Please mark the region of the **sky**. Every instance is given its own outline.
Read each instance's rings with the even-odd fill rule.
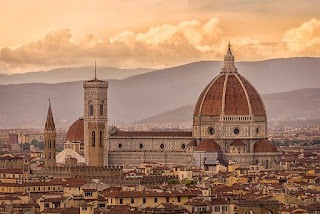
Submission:
[[[157,68],[169,67],[202,60],[222,60],[230,40],[236,60],[245,61],[252,61],[276,58],[299,57],[320,57],[320,0],[218,0],[80,0],[27,0],[0,0],[0,73],[10,74],[53,69],[63,67],[91,66],[96,61],[98,66],[108,66],[124,68],[136,68],[140,67]]]

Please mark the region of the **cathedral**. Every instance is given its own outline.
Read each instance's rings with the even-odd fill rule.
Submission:
[[[193,132],[183,131],[122,131],[115,127],[108,129],[108,82],[95,78],[89,81],[84,81],[83,85],[84,91],[84,116],[72,124],[67,133],[63,151],[54,158],[55,134],[52,130],[54,125],[52,113],[50,104],[45,129],[45,166],[64,165],[70,163],[70,158],[76,161],[75,165],[98,167],[106,166],[111,167],[126,167],[135,166],[145,162],[154,162],[171,166],[184,165],[197,166],[209,168],[218,164],[227,166],[231,163],[237,163],[241,166],[260,165],[267,169],[275,167],[279,161],[279,154],[275,145],[268,140],[266,111],[261,97],[253,85],[240,74],[235,66],[235,60],[229,43],[227,52],[224,58],[224,66],[221,71],[203,90],[196,103],[193,116]]]

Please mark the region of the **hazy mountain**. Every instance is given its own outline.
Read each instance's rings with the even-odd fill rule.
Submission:
[[[278,120],[285,121],[290,120],[305,119],[309,120],[320,119],[320,88],[314,88],[310,89],[302,89],[293,91],[274,94],[262,95],[265,105],[267,109],[268,120],[271,121]],[[188,123],[192,122],[193,113],[195,105],[188,105],[173,110],[167,111],[145,119],[135,123],[142,124],[167,124]]]
[[[219,72],[223,62],[198,62],[176,67],[151,72],[120,80],[111,80],[109,84],[109,119],[110,123],[122,121],[127,122],[139,121],[157,114],[184,106],[189,105],[194,105],[203,89]],[[47,110],[47,98],[51,97],[54,115],[58,125],[70,125],[74,120],[83,115],[83,94],[82,81],[74,82],[52,84],[34,84],[0,85],[0,127],[27,127],[43,126]],[[275,93],[300,89],[303,88],[320,88],[320,58],[292,58],[288,59],[279,59],[256,62],[242,62],[236,63],[240,73],[244,75],[257,89],[262,94]],[[274,113],[269,113],[270,117],[277,117],[276,113],[281,116],[286,110],[286,108],[292,106],[283,106],[284,98],[277,96],[270,101],[273,106],[277,106],[278,111]],[[309,98],[300,98],[301,94],[294,93],[290,104],[294,105],[298,110],[301,103],[310,102]],[[318,107],[310,105],[311,110]],[[320,94],[316,91],[312,96]],[[318,101],[315,97],[315,103]],[[267,95],[264,99],[268,99]]]
[[[30,72],[26,73],[9,75],[5,74],[0,74],[0,84],[3,85],[10,84],[33,83],[50,83],[69,82],[73,81],[86,80],[94,77],[94,67],[76,67],[78,68],[71,67],[66,68],[60,68],[47,71]],[[136,75],[141,74],[155,70],[153,69],[142,68],[130,69],[122,69],[110,67],[97,67],[97,74],[98,78],[105,79],[122,79],[130,77]]]

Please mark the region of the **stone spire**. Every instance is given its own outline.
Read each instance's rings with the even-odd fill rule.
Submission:
[[[224,66],[221,70],[221,73],[237,73],[237,69],[234,64],[234,62],[235,60],[231,50],[231,45],[229,41],[227,53],[225,54],[224,59]]]
[[[45,125],[45,131],[55,131],[55,125],[52,112],[50,98],[49,100],[49,106],[47,115],[47,119]]]

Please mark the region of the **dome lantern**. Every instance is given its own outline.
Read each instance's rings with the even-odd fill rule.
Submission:
[[[234,62],[235,60],[231,50],[231,45],[229,41],[227,53],[225,54],[224,59],[224,67],[222,68],[220,73],[237,73],[237,69],[234,64]]]

